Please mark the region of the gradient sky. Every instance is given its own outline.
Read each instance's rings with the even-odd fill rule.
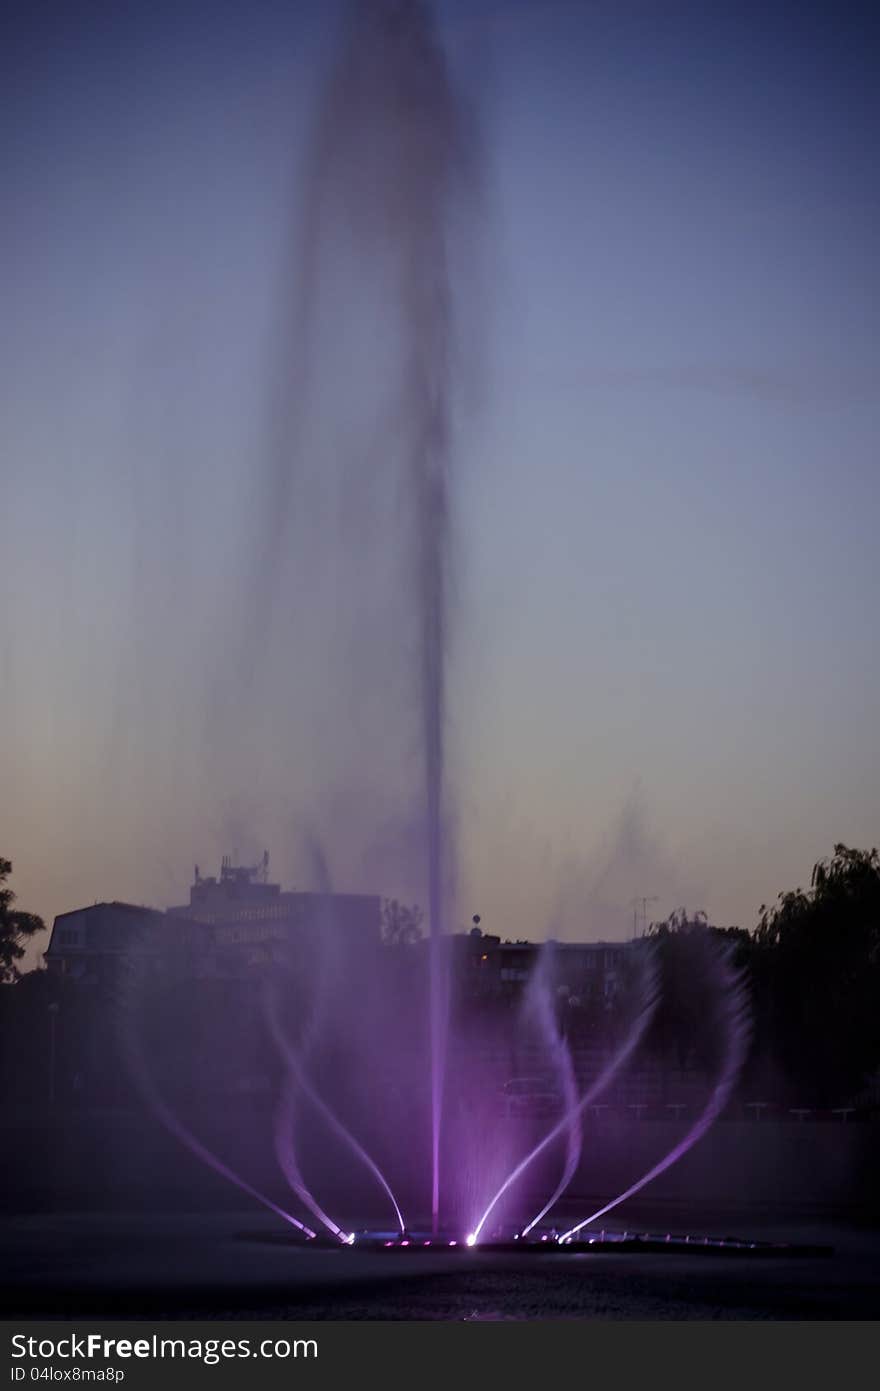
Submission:
[[[453,74],[480,135],[484,172],[477,250],[460,281],[472,345],[456,453],[455,639],[450,658],[450,758],[460,856],[458,914],[509,936],[622,937],[632,926],[632,897],[656,894],[656,917],[685,904],[719,922],[754,926],[760,904],[801,883],[836,841],[875,845],[880,824],[880,648],[877,641],[880,382],[877,176],[880,20],[870,5],[452,0],[436,7]],[[259,549],[265,400],[303,211],[301,169],[340,10],[320,3],[80,3],[12,5],[4,59],[2,290],[3,543],[0,549],[0,853],[11,859],[21,906],[46,916],[106,897],[161,905],[184,900],[193,862],[214,870],[223,852],[270,853],[277,876],[305,885],[301,835],[318,826],[342,887],[418,895],[418,835],[401,792],[412,770],[394,747],[399,686],[385,699],[380,664],[352,667],[338,600],[362,581],[303,500],[301,523],[325,569],[302,573],[267,633],[260,695],[231,663],[250,624],[245,578]],[[371,337],[365,308],[353,294],[351,337]],[[345,379],[351,401],[370,391],[370,373]],[[286,602],[305,607],[296,627],[283,623]],[[353,769],[364,741],[372,748],[370,770]]]

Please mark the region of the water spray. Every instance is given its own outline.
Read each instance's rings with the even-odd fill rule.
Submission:
[[[280,1022],[277,995],[273,982],[269,980],[264,995],[267,1021],[274,1041],[288,1069],[289,1075],[287,1087],[288,1106],[276,1130],[276,1150],[285,1175],[299,1194],[299,1172],[293,1160],[292,1143],[289,1137],[292,1117],[293,1082],[325,1120],[370,1172],[391,1202],[402,1236],[406,1227],[401,1209],[387,1179],[372,1158],[311,1083],[304,1069],[301,1058],[288,1039]],[[321,1220],[338,1234],[339,1228],[322,1215]],[[315,1201],[310,1197],[309,1206]],[[316,1208],[311,1209],[318,1215]]]
[[[623,1043],[574,1107],[565,1113],[543,1138],[510,1173],[487,1206],[474,1229],[475,1240],[478,1241],[488,1219],[502,1197],[543,1152],[564,1132],[581,1119],[585,1110],[608,1088],[621,1070],[630,1060],[643,1038],[656,1010],[659,997],[659,982],[657,960],[654,951],[648,950],[641,953],[641,974],[638,1012]],[[550,1201],[523,1231],[523,1236],[533,1229],[561,1194],[558,1190]]]
[[[649,1171],[615,1198],[562,1234],[558,1239],[561,1244],[568,1244],[578,1233],[640,1191],[679,1160],[705,1135],[727,1104],[746,1058],[751,1032],[750,1012],[744,976],[734,969],[728,955],[721,955],[717,963],[718,975],[716,990],[719,998],[720,1026],[724,1034],[724,1053],[718,1079],[702,1112],[683,1138]]]
[[[149,959],[148,941],[142,937],[139,955],[130,954],[126,961],[117,1001],[117,1024],[122,1051],[130,1076],[142,1098],[162,1125],[201,1162],[309,1239],[316,1239],[316,1232],[249,1183],[199,1139],[180,1119],[162,1095],[148,1064],[135,1018],[135,1010],[143,982],[145,962]]]

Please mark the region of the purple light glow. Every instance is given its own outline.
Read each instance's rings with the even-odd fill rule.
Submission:
[[[557,1186],[540,1211],[523,1230],[523,1236],[527,1235],[555,1204],[568,1186],[576,1171],[581,1156],[582,1140],[582,1129],[578,1112],[578,1089],[570,1050],[567,1042],[559,1031],[550,991],[551,987],[549,976],[552,963],[552,950],[546,945],[540,956],[540,972],[536,977],[533,995],[541,1032],[554,1060],[561,1083],[567,1123],[567,1139],[565,1164]]]
[[[725,1035],[725,1051],[719,1078],[703,1111],[681,1141],[644,1175],[617,1197],[563,1234],[562,1240],[571,1237],[642,1189],[673,1165],[703,1137],[726,1105],[745,1059],[750,1033],[747,997],[742,978],[724,958],[720,963],[717,988],[721,1012],[721,1022]]]
[[[501,1198],[535,1160],[565,1131],[581,1119],[585,1110],[611,1083],[633,1054],[641,1041],[657,1007],[659,992],[657,961],[653,953],[644,952],[642,959],[641,1003],[639,1011],[627,1037],[619,1050],[606,1065],[581,1099],[560,1120],[507,1177],[490,1202],[475,1227],[474,1234],[477,1241],[488,1218]],[[561,1195],[562,1188],[558,1186],[551,1198],[523,1230],[522,1235],[526,1236],[548,1211]]]
[[[585,1228],[635,1194],[679,1160],[705,1134],[727,1104],[745,1058],[749,1035],[748,1012],[742,978],[733,968],[728,957],[709,957],[707,975],[715,1025],[724,1044],[718,1078],[703,1109],[685,1135],[647,1172],[624,1191],[565,1232],[540,1234],[540,1242],[567,1245]],[[289,1066],[275,1119],[275,1152],[288,1184],[314,1216],[344,1246],[355,1244],[355,1233],[344,1231],[320,1206],[302,1179],[291,1137],[296,1089],[300,1088],[373,1173],[393,1203],[403,1235],[403,1217],[384,1178],[369,1157],[307,1081],[299,1059],[282,1032],[272,998],[269,1014],[272,1032]],[[622,1046],[573,1108],[570,1104],[560,1120],[511,1173],[477,1225],[463,1240],[468,1249],[477,1246],[484,1225],[498,1199],[547,1145],[575,1121],[632,1054],[652,1017],[657,1003],[656,962],[646,954],[639,1011]],[[256,1189],[202,1143],[173,1112],[156,1088],[129,1016],[126,1040],[132,1074],[161,1122],[201,1161],[311,1240],[316,1232]],[[555,1194],[536,1219],[511,1237],[514,1242],[525,1238],[555,1200]],[[566,1172],[575,1148],[569,1138]],[[408,1248],[413,1242],[404,1234],[399,1246]],[[433,1243],[423,1237],[414,1243],[427,1248]],[[451,1249],[459,1244],[454,1238],[447,1243]],[[540,1002],[543,1009],[549,998],[545,995]]]
[[[391,1202],[402,1234],[407,1230],[401,1209],[389,1184],[377,1164],[313,1087],[304,1071],[300,1058],[287,1039],[278,1017],[278,1001],[271,982],[264,996],[264,1007],[272,1036],[289,1069],[290,1075],[297,1083],[312,1104],[373,1175]],[[321,885],[325,892],[329,891],[329,886]],[[324,1221],[330,1221],[313,1210]],[[276,1147],[278,1133],[276,1128]]]
[[[161,1094],[149,1070],[133,1016],[137,988],[143,984],[143,962],[138,960],[123,986],[121,1000],[120,1035],[130,1074],[141,1094],[156,1116],[170,1133],[203,1163],[309,1239],[315,1239],[317,1233],[251,1185],[197,1138],[177,1116]]]
[[[291,1189],[317,1220],[325,1226],[330,1233],[344,1242],[348,1239],[340,1228],[323,1210],[306,1185],[296,1160],[291,1134],[293,1123],[295,1091],[293,1075],[290,1071],[284,1085],[276,1114],[275,1133],[275,1148],[279,1166]]]

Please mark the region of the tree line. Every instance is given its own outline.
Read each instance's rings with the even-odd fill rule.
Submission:
[[[836,1106],[862,1092],[880,1071],[880,857],[877,850],[858,850],[838,842],[832,856],[815,864],[809,887],[781,893],[773,906],[762,905],[758,925],[751,931],[738,928],[713,928],[680,912],[651,930],[660,952],[666,989],[656,1024],[654,1040],[683,1059],[707,1047],[697,999],[688,989],[688,935],[705,930],[730,947],[734,963],[744,972],[751,1000],[753,1038],[745,1079],[753,1086],[783,1091],[800,1105]]]

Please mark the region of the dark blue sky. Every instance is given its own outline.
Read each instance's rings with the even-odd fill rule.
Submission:
[[[516,934],[622,935],[633,895],[658,894],[662,913],[682,904],[752,926],[760,902],[801,881],[835,840],[875,843],[880,802],[877,522],[878,518],[878,9],[861,4],[455,2],[437,6],[453,73],[480,131],[485,172],[479,257],[462,277],[477,340],[457,464],[459,624],[450,667],[451,741],[462,848],[461,901]],[[0,781],[16,791],[0,805],[0,849],[13,859],[21,902],[47,915],[102,896],[179,901],[191,862],[270,843],[279,873],[298,874],[290,827],[318,798],[332,734],[292,700],[303,658],[275,631],[272,694],[222,770],[203,730],[222,683],[229,628],[248,624],[242,597],[259,500],[261,422],[303,216],[300,172],[339,15],[338,6],[249,2],[7,6],[1,134],[4,176],[2,394],[5,429]],[[392,893],[401,856],[359,852],[354,812],[339,834],[341,880]],[[313,597],[311,637],[333,627],[334,595],[326,587]],[[369,371],[348,392],[368,393]]]

